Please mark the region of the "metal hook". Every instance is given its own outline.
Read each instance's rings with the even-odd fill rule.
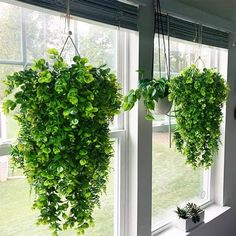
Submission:
[[[205,69],[205,63],[202,59],[200,55],[195,61],[194,64],[198,64],[196,63],[200,61]]]
[[[61,56],[69,39],[70,39],[70,40],[72,43],[75,49],[76,53],[80,56],[79,52],[74,41],[73,40],[71,36],[72,36],[72,31],[70,29],[70,0],[67,0],[66,9],[66,15],[65,17],[67,24],[68,35],[63,45],[62,49],[60,53],[60,57]]]

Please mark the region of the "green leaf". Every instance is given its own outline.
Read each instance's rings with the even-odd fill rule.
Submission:
[[[2,108],[4,113],[7,114],[8,114],[10,110],[14,110],[17,104],[13,101],[11,100],[6,100],[3,104]]]
[[[151,121],[155,119],[153,116],[154,115],[148,114],[146,116],[145,114],[145,119]]]
[[[85,77],[84,79],[85,83],[92,83],[90,82],[94,81],[94,77],[90,74],[86,76]]]
[[[87,164],[87,161],[83,159],[80,160],[80,165],[83,166]]]
[[[50,48],[52,49],[48,49],[47,52],[47,53],[52,55],[57,56],[59,55],[58,51],[54,48]]]

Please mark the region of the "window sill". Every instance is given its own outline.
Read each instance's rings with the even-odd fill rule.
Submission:
[[[179,236],[186,236],[193,232],[195,232],[197,231],[211,221],[222,214],[230,209],[230,207],[223,207],[216,204],[213,204],[206,208],[205,209],[205,217],[204,221],[205,223],[200,225],[196,228],[189,232],[184,232],[172,225],[172,226],[161,232],[157,233],[153,233],[152,236],[174,236],[172,235]]]

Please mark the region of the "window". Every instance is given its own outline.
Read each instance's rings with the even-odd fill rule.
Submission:
[[[6,75],[24,68],[32,64],[34,59],[46,56],[46,50],[49,48],[61,49],[67,35],[64,33],[65,29],[65,19],[59,16],[55,13],[47,14],[40,11],[20,7],[5,3],[0,3],[1,14],[0,17],[1,22],[0,29],[0,80],[3,80]],[[37,215],[36,211],[31,210],[31,206],[34,198],[34,194],[29,194],[30,188],[21,170],[12,170],[11,165],[11,158],[7,155],[8,163],[8,180],[0,183],[0,223],[0,231],[3,236],[14,235],[23,236],[27,235],[42,236],[50,235],[50,231],[44,226],[36,227],[35,222]],[[125,38],[130,34],[126,31],[105,25],[81,21],[74,18],[71,22],[71,27],[73,32],[72,36],[76,44],[81,55],[89,58],[91,64],[96,66],[106,64],[116,73],[121,83],[125,87],[125,70],[126,44]],[[124,115],[116,116],[111,126],[111,138],[114,143],[114,156],[111,162],[109,179],[106,192],[101,198],[101,207],[95,209],[94,213],[95,223],[95,227],[91,228],[86,231],[85,235],[92,235],[96,236],[113,235],[117,236],[120,229],[118,217],[121,216],[119,204],[121,200],[120,194],[121,180],[120,182],[122,160],[124,157],[124,137],[125,139]],[[17,135],[17,125],[13,118],[5,115],[0,111],[0,164],[6,161],[6,145],[14,141]],[[75,53],[73,45],[68,44],[63,55],[69,63]],[[0,89],[0,109],[4,96],[4,88],[1,84]],[[77,234],[74,231],[62,232],[62,235],[72,236]]]
[[[200,169],[193,170],[192,167],[185,165],[185,157],[175,150],[172,135],[175,125],[175,118],[171,116],[159,115],[158,120],[153,122],[153,152],[152,197],[152,228],[154,229],[159,227],[170,220],[174,213],[176,206],[184,204],[189,201],[195,202],[201,205],[211,200],[210,189],[211,188],[210,179],[211,171]],[[196,62],[199,68],[208,67],[215,68],[226,77],[227,63],[221,63],[221,59],[227,61],[227,50],[193,43],[172,38],[170,40],[170,69],[171,77],[178,75],[184,68]],[[159,76],[158,67],[159,69],[158,60],[157,43],[155,46],[155,53],[154,72],[155,76]],[[164,66],[164,55],[161,53],[161,61]],[[165,68],[162,68],[162,75],[166,76]],[[201,60],[196,61],[199,56],[203,59]],[[161,49],[163,52],[163,44]]]
[[[139,143],[140,134],[143,130],[138,134],[136,120],[132,120],[134,115],[138,119],[144,110],[134,109],[130,115],[123,113],[115,118],[110,126],[111,130],[110,136],[114,143],[115,154],[111,162],[111,170],[106,194],[101,197],[101,208],[96,208],[94,213],[95,221],[95,227],[87,230],[84,236],[121,236],[128,235],[131,227],[136,227],[137,212],[132,213],[131,207],[136,208],[137,192],[139,182],[138,173],[143,166],[138,166],[135,158],[128,156],[132,151],[135,157],[139,156],[136,148]],[[184,157],[176,151],[170,135],[175,125],[175,117],[159,116],[157,121],[153,122],[152,132],[153,153],[152,188],[152,229],[159,227],[169,221],[177,204],[180,205],[187,201],[194,201],[202,204],[211,200],[211,171],[198,170],[194,171],[184,163]],[[54,47],[60,50],[66,37],[65,30],[65,20],[54,12],[47,13],[43,11],[30,9],[0,2],[0,39],[0,80],[10,73],[31,65],[35,58],[45,57],[46,49]],[[136,33],[110,26],[89,21],[84,21],[73,18],[71,22],[72,36],[82,56],[88,57],[93,65],[107,64],[116,74],[123,87],[122,93],[126,92],[128,82],[126,77],[130,77],[129,82],[132,88],[138,85],[137,73],[135,72],[138,68],[138,38]],[[5,116],[1,111],[4,87],[0,85],[0,165],[8,169],[8,180],[0,183],[0,233],[5,236],[15,235],[20,236],[32,235],[37,236],[51,235],[46,226],[36,227],[35,222],[37,212],[30,210],[34,196],[29,194],[29,186],[21,170],[11,170],[11,157],[7,156],[9,145],[16,137],[18,127],[12,116]],[[200,54],[206,67],[216,67],[226,78],[227,68],[227,50],[206,46],[171,38],[170,45],[171,76],[175,76],[183,69],[195,61]],[[72,45],[68,43],[62,55],[70,62],[75,52]],[[159,77],[157,43],[155,49],[154,75]],[[60,234],[64,236],[72,236],[77,234],[71,231]],[[142,139],[148,140],[152,136],[144,132]],[[166,75],[165,67],[161,66],[162,76]],[[150,204],[150,200],[140,198],[138,201],[146,201]],[[199,68],[204,65],[199,61]],[[130,124],[125,116],[129,116]],[[165,56],[161,54],[162,62]],[[126,141],[126,135],[131,139]],[[144,180],[141,185],[147,184]],[[143,190],[143,196],[147,193]],[[145,150],[145,154],[150,152]]]

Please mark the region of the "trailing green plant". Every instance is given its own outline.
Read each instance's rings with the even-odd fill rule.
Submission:
[[[200,214],[203,210],[198,206],[194,203],[187,203],[185,207],[182,208],[178,207],[177,206],[177,210],[174,212],[180,217],[178,218],[187,219],[192,219],[193,222],[196,223],[200,221]]]
[[[143,98],[143,102],[145,107],[147,111],[147,113],[145,117],[146,120],[154,120],[155,118],[153,114],[153,112],[155,108],[155,102],[158,102],[158,100],[167,96],[168,94],[169,87],[169,83],[167,79],[165,78],[162,78],[158,79],[143,79],[139,80],[139,85],[137,89],[136,90],[132,89],[130,90],[128,95],[124,97],[123,110],[128,111],[132,109],[137,101]]]
[[[169,99],[174,102],[174,106],[176,111],[176,128],[174,133],[174,137],[177,150],[178,150],[187,157],[186,162],[194,167],[208,167],[212,165],[214,158],[214,156],[218,150],[220,134],[220,124],[223,118],[222,109],[223,105],[226,100],[229,88],[223,77],[219,73],[212,69],[204,69],[201,72],[194,64],[184,70],[181,74],[170,81],[170,92]]]
[[[115,77],[106,66],[95,68],[87,64],[88,60],[79,56],[73,58],[74,62],[71,66],[67,65],[55,49],[49,50],[50,59],[54,61],[51,67],[44,59],[38,59],[31,68],[7,76],[6,82],[7,88],[6,93],[15,95],[13,99],[6,100],[3,106],[5,113],[18,108],[19,112],[16,116],[20,126],[17,142],[12,148],[12,155],[16,164],[23,168],[29,182],[35,191],[36,196],[33,207],[39,209],[40,213],[37,224],[48,224],[54,235],[58,235],[58,231],[73,228],[77,230],[78,234],[84,233],[85,229],[94,224],[92,213],[95,206],[99,204],[99,198],[105,190],[110,169],[109,168],[110,159],[113,155],[112,141],[109,136],[109,123],[119,111],[121,104],[120,86]]]

